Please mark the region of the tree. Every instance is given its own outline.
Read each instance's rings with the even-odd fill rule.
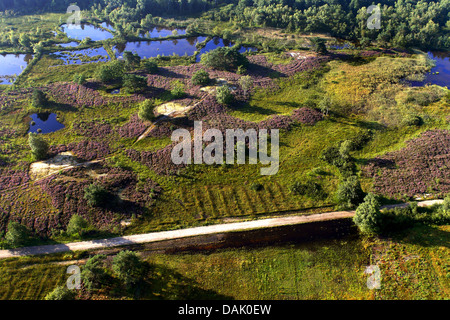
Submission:
[[[207,67],[208,67],[220,70],[225,70],[230,71],[235,70],[241,65],[245,67],[249,64],[248,59],[239,52],[236,48],[224,47],[220,47],[201,55],[201,63]]]
[[[321,111],[323,114],[324,115],[328,115],[329,113],[330,107],[331,109],[332,103],[330,97],[326,96],[320,101],[318,106]]]
[[[147,73],[152,74],[156,73],[158,71],[158,67],[156,63],[153,61],[149,60],[145,60],[143,63],[143,66]]]
[[[83,235],[88,229],[89,225],[87,221],[79,215],[76,214],[71,217],[68,224],[66,230],[67,234],[74,236],[73,235],[83,236]]]
[[[11,247],[15,247],[25,245],[28,240],[30,235],[29,231],[27,227],[19,223],[14,221],[10,221],[8,224],[7,229],[8,230],[5,236],[6,241]]]
[[[124,62],[125,60],[125,65],[128,70],[131,70],[139,66],[141,61],[141,60],[140,56],[136,53],[133,53],[129,51],[125,51],[123,54]]]
[[[204,86],[208,85],[211,81],[210,77],[208,72],[202,69],[201,69],[197,71],[192,75],[191,81],[193,85],[197,85]]]
[[[81,85],[82,85],[86,82],[86,78],[85,74],[75,74],[73,77],[73,81],[78,84]]]
[[[86,199],[89,205],[92,206],[98,207],[107,205],[111,200],[111,196],[109,192],[103,187],[94,183],[85,188],[84,191],[84,199]]]
[[[29,135],[28,142],[31,149],[31,152],[35,160],[42,160],[46,158],[47,157],[48,149],[48,145],[46,141],[39,135],[35,133],[30,132]]]
[[[311,38],[311,41],[313,46],[313,50],[318,53],[320,54],[324,54],[328,53],[325,43],[327,42],[325,40],[317,37],[313,37],[315,38]]]
[[[364,202],[359,205],[356,210],[355,217],[354,215],[353,220],[358,227],[362,233],[369,234],[374,234],[378,233],[381,229],[380,222],[381,224],[381,218],[380,205],[375,195],[369,192],[364,199]]]
[[[47,300],[70,300],[74,299],[75,293],[71,290],[70,290],[65,286],[57,286],[53,291],[46,295],[44,299]]]
[[[32,107],[36,108],[40,108],[45,106],[45,105],[48,101],[46,96],[41,90],[35,89],[32,94],[32,99],[31,103]]]
[[[154,111],[155,105],[154,100],[149,99],[142,101],[139,107],[139,110],[138,115],[142,120],[153,121],[155,117]]]
[[[125,90],[123,91],[130,93],[138,92],[139,91],[143,91],[147,86],[147,78],[142,76],[140,76],[133,74],[127,74],[123,76],[123,86]]]
[[[339,184],[336,193],[336,199],[338,203],[342,206],[346,208],[350,208],[356,206],[362,201],[364,197],[364,193],[362,189],[359,181],[356,176],[351,176]]]
[[[106,256],[98,254],[92,257],[87,260],[85,265],[82,270],[80,275],[84,286],[86,289],[91,290],[99,287],[101,283],[105,276],[104,263]]]
[[[171,84],[171,94],[174,99],[178,99],[183,98],[186,94],[184,89],[184,85],[181,81],[177,80],[178,81],[173,81]]]
[[[244,96],[247,97],[247,94],[249,90],[250,90],[253,85],[253,81],[251,77],[252,76],[246,75],[248,76],[242,76],[239,80],[239,84],[244,92]]]
[[[118,278],[126,285],[130,285],[135,284],[143,279],[144,273],[144,264],[136,253],[131,251],[126,250],[118,253],[113,259],[112,265],[112,269]]]
[[[110,61],[109,63],[101,65],[96,71],[96,78],[105,83],[115,80],[117,80],[121,81],[124,74],[125,62],[122,60],[113,60],[115,61]]]
[[[227,86],[218,86],[216,90],[216,99],[218,103],[226,105],[230,104],[233,100],[233,96],[229,87]]]

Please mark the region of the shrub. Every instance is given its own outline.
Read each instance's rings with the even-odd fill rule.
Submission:
[[[47,143],[42,137],[35,133],[29,133],[28,143],[31,149],[31,152],[35,160],[42,160],[46,158],[47,156],[49,147]]]
[[[199,70],[193,74],[191,80],[193,85],[196,85],[205,86],[211,82],[211,80],[208,72],[202,69],[200,70]]]
[[[142,120],[153,121],[155,117],[154,111],[155,105],[154,100],[150,99],[149,99],[142,101],[139,107],[138,115]]]
[[[370,193],[364,198],[364,202],[359,205],[356,210],[355,217],[354,215],[353,220],[358,227],[362,233],[370,234],[374,234],[379,233],[380,229],[381,215],[379,202],[378,201],[374,194]]]
[[[184,87],[184,85],[181,81],[177,80],[178,81],[173,81],[171,85],[171,94],[174,99],[178,99],[183,98],[186,94]]]
[[[35,89],[32,94],[32,99],[31,103],[32,107],[37,108],[41,108],[45,106],[45,105],[48,101],[46,96],[41,90]]]
[[[218,103],[226,105],[231,104],[233,100],[233,96],[229,87],[227,86],[218,86],[216,90],[216,99]]]
[[[72,236],[76,235],[83,236],[86,231],[88,230],[89,226],[88,222],[83,218],[80,216],[75,214],[70,219],[66,229],[67,234]]]
[[[73,77],[73,82],[78,83],[76,84],[82,85],[86,83],[86,76],[83,74],[75,74]]]
[[[253,81],[251,77],[249,76],[242,76],[239,80],[239,84],[243,91],[244,91],[244,95],[247,96],[248,91],[252,88],[253,84]]]
[[[323,189],[321,185],[317,183],[312,181],[308,181],[304,183],[303,183],[299,181],[295,181],[291,187],[291,191],[296,194],[300,195],[304,195],[311,198],[316,199],[323,199],[327,196]]]
[[[264,186],[260,183],[252,183],[250,187],[252,190],[256,191],[260,191],[264,189]]]
[[[95,255],[87,260],[85,265],[82,270],[81,275],[81,279],[85,288],[89,290],[95,289],[100,287],[101,282],[104,278],[106,274],[104,270],[104,261],[106,257],[105,255]]]
[[[142,64],[147,73],[152,74],[153,74],[157,73],[158,69],[157,63],[156,63],[153,61],[149,60],[145,60]]]
[[[106,64],[102,64],[96,71],[96,78],[105,83],[110,82],[114,80],[118,80],[121,81],[124,74],[125,64],[126,63],[122,60],[114,60]]]
[[[134,284],[138,282],[143,279],[144,273],[144,264],[136,253],[127,250],[119,252],[113,259],[112,264],[112,269],[118,278],[126,285],[130,285]]]
[[[5,236],[5,239],[7,243],[8,244],[12,247],[16,247],[25,245],[29,239],[30,233],[27,227],[17,222],[11,221],[8,223],[7,230],[8,230]]]
[[[248,64],[248,59],[240,53],[236,48],[224,47],[220,47],[206,53],[201,56],[201,63],[207,67],[208,67],[220,70],[225,70],[229,71],[232,70],[236,70],[240,66],[246,67]]]
[[[125,62],[125,67],[129,70],[131,70],[139,66],[141,61],[141,60],[140,56],[136,53],[133,53],[129,51],[125,51],[123,54],[123,58]]]
[[[84,199],[86,199],[89,205],[97,207],[104,206],[109,203],[112,197],[111,195],[106,189],[99,185],[95,184],[91,184],[84,189]]]
[[[364,197],[364,193],[362,189],[359,181],[356,176],[351,176],[339,184],[335,195],[338,203],[344,208],[351,208],[357,205],[362,201]]]
[[[57,286],[53,291],[46,295],[44,299],[47,300],[70,300],[74,299],[75,295],[73,291],[69,290],[66,286]]]
[[[147,86],[147,78],[142,76],[140,76],[133,74],[125,74],[123,77],[123,86],[125,90],[124,91],[128,93],[134,93],[139,91],[143,91]]]
[[[423,120],[420,116],[408,114],[402,121],[403,125],[408,126],[419,126],[423,124]]]

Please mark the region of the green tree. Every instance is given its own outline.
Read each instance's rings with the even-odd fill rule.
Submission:
[[[99,254],[92,257],[87,260],[81,272],[80,277],[81,275],[81,280],[85,288],[89,290],[98,289],[100,286],[106,275],[105,271],[104,262],[107,256]]]
[[[81,236],[83,236],[86,231],[88,230],[89,226],[88,222],[83,218],[75,213],[70,219],[66,229],[67,234],[72,236],[76,235]]]
[[[157,73],[158,69],[157,63],[156,63],[153,61],[149,60],[145,60],[142,64],[146,72],[150,74],[154,74]]]
[[[48,149],[49,148],[47,142],[39,135],[35,133],[29,133],[29,135],[28,142],[34,159],[39,161],[44,159],[47,157]]]
[[[136,74],[125,74],[123,77],[123,86],[125,90],[123,91],[130,93],[132,93],[145,90],[146,87],[147,89],[147,78],[142,76],[134,75]]]
[[[57,286],[53,291],[46,295],[44,299],[47,300],[70,300],[74,299],[75,295],[73,291],[68,289],[66,286]]]
[[[375,234],[381,231],[381,218],[380,205],[375,195],[369,192],[365,197],[363,202],[357,207],[355,215],[353,218],[353,220],[358,227],[362,233],[369,234]]]
[[[125,51],[123,54],[123,58],[125,62],[125,67],[129,70],[131,70],[139,66],[141,62],[141,58],[140,57],[137,53],[133,53],[129,51]]]
[[[46,96],[41,90],[35,89],[34,88],[32,95],[31,103],[32,107],[37,108],[41,108],[45,106],[45,105],[48,101]]]
[[[171,83],[171,94],[174,99],[178,99],[183,98],[186,94],[184,87],[184,85],[181,81],[177,80]]]
[[[323,39],[316,37],[312,38],[311,37],[311,41],[313,46],[313,50],[316,52],[320,54],[324,54],[328,53],[326,46],[326,41]]]
[[[26,244],[29,239],[30,235],[30,233],[27,227],[19,223],[14,221],[10,221],[8,224],[7,228],[7,232],[5,236],[5,239],[8,244],[12,247],[17,247]]]
[[[228,86],[218,86],[216,90],[216,99],[218,103],[226,105],[231,104],[233,100],[234,99],[230,89]]]
[[[112,199],[112,195],[103,187],[97,184],[93,183],[85,188],[84,191],[84,199],[86,199],[89,205],[97,207],[104,206],[110,203]]]
[[[135,284],[143,279],[144,273],[144,264],[136,253],[131,251],[126,250],[118,253],[113,259],[112,268],[115,274],[124,284],[129,285]]]
[[[75,74],[73,77],[73,82],[78,83],[76,84],[82,85],[86,82],[86,78],[85,74],[81,73],[82,74]]]
[[[138,115],[142,120],[153,121],[155,118],[154,110],[155,106],[155,104],[154,100],[150,99],[147,99],[140,103]]]
[[[122,60],[113,60],[115,61],[111,61],[108,63],[104,64],[97,68],[96,73],[96,78],[105,83],[110,82],[114,80],[121,81],[124,74],[125,64],[126,63]]]
[[[240,66],[246,67],[249,63],[247,58],[240,53],[236,48],[224,47],[220,47],[206,53],[201,56],[201,63],[207,67],[214,68],[214,69],[231,71],[236,70]]]
[[[253,85],[253,81],[251,77],[252,76],[247,75],[246,76],[242,76],[239,80],[239,84],[242,89],[244,92],[244,96],[247,97],[247,94],[249,90],[250,90]]]
[[[356,176],[351,176],[339,184],[335,195],[337,201],[342,207],[347,208],[351,208],[359,204],[363,199],[365,194],[362,189],[359,181]]]
[[[208,72],[202,69],[201,69],[197,71],[192,75],[191,81],[193,85],[197,85],[204,86],[208,85],[211,81],[210,77]]]

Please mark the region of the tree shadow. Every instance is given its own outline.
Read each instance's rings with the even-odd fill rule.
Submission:
[[[443,247],[450,248],[450,232],[441,229],[436,225],[417,224],[413,226],[413,227],[393,236],[396,240],[402,243],[411,244],[429,248],[434,247]]]

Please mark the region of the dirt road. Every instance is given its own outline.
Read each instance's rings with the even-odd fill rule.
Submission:
[[[205,235],[263,228],[269,228],[313,222],[340,219],[352,217],[356,211],[339,211],[337,212],[332,212],[308,215],[279,217],[241,222],[229,223],[190,228],[134,235],[105,239],[62,244],[26,247],[10,250],[0,250],[0,259],[20,256],[50,254],[71,251],[90,250],[146,243]],[[429,206],[438,203],[442,203],[443,200],[421,201],[418,206]],[[396,206],[403,206],[406,204],[393,205]]]

